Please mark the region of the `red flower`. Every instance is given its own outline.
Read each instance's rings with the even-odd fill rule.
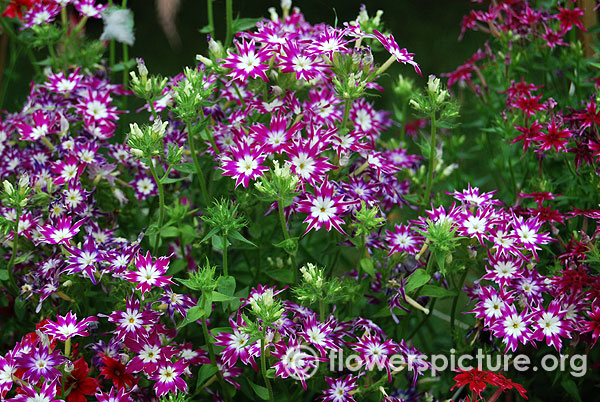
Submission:
[[[490,371],[483,371],[476,369],[472,369],[468,371],[458,369],[462,372],[453,378],[456,383],[451,389],[468,385],[470,391],[476,393],[479,399],[481,398],[481,394],[486,388],[488,384],[498,386],[502,384],[497,375]]]
[[[94,395],[99,387],[98,381],[94,378],[88,378],[89,369],[88,365],[84,358],[80,358],[74,362],[75,369],[71,373],[70,377],[68,377],[65,384],[65,388],[70,390],[67,398],[67,402],[87,402],[85,395]]]
[[[497,400],[500,394],[505,391],[515,388],[523,398],[527,399],[526,390],[519,384],[513,383],[512,380],[505,378],[503,375],[489,371],[483,371],[476,369],[472,369],[468,371],[458,369],[462,372],[454,377],[456,384],[451,389],[468,385],[470,391],[476,394],[478,399],[481,399],[481,394],[486,388],[488,384],[494,386],[500,387],[488,401],[489,402]]]
[[[567,151],[565,146],[568,142],[568,139],[572,137],[572,131],[568,129],[562,129],[559,127],[554,119],[552,119],[551,123],[548,124],[547,129],[547,134],[542,133],[533,139],[540,142],[539,146],[541,151],[547,151],[553,148],[558,152],[561,150],[565,153]]]
[[[137,381],[131,374],[126,373],[126,367],[122,363],[117,360],[103,354],[101,354],[101,359],[105,366],[101,368],[101,372],[100,374],[108,380],[113,381],[117,388],[125,388],[126,385],[132,387]]]
[[[27,9],[31,8],[35,0],[11,0],[11,2],[6,8],[1,17],[6,17],[11,18],[18,17],[21,21],[22,17],[23,6]]]
[[[513,382],[509,379],[498,373],[497,373],[493,375],[495,375],[500,384],[498,385],[502,388],[496,392],[499,393],[497,392],[501,390],[502,392],[508,390],[515,388],[524,399],[528,399],[526,395],[526,391],[522,385]],[[489,399],[493,399],[493,397]]]

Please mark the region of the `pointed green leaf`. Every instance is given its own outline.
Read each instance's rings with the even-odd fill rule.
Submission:
[[[407,283],[405,287],[405,292],[410,292],[414,290],[419,288],[429,282],[431,276],[423,269],[416,269],[408,278]]]
[[[229,238],[230,236],[231,238],[245,243],[251,245],[255,247],[257,247],[256,245],[247,239],[242,236],[238,231],[234,231],[229,234]]]
[[[254,383],[248,379],[248,382],[256,394],[258,396],[262,399],[265,400],[269,400],[269,393],[267,388],[256,384]]]

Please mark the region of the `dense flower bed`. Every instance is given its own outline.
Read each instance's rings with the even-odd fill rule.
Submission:
[[[600,152],[597,59],[583,56],[595,42],[578,40],[584,11],[572,2],[494,1],[464,17],[462,36],[475,29],[491,37],[466,63],[441,79],[430,74],[422,90],[415,83],[422,74],[417,58],[384,29],[381,11],[372,16],[363,5],[356,19],[336,26],[309,23],[288,1],[244,31],[245,20],[232,20],[229,0],[227,38],[217,42],[212,23],[208,27],[209,54],[197,56],[198,64],[171,78],[150,73],[142,59],[130,60],[127,45],[133,43],[132,16],[126,8],[88,0],[12,1],[5,6],[1,30],[33,58],[45,54],[22,110],[3,112],[0,124],[0,174],[4,182],[0,220],[2,226],[0,400],[29,402],[246,400],[405,401],[551,399],[560,394],[575,401],[592,394],[598,355],[594,347],[600,334],[598,194]],[[518,369],[515,354],[537,361],[557,352],[579,365],[532,374]],[[432,354],[510,358],[510,365],[458,364],[439,369]],[[106,27],[99,41],[83,34],[87,19],[102,18]],[[392,90],[395,111],[379,110],[376,95]],[[391,66],[400,63],[403,71],[391,88],[384,88]],[[123,49],[123,60],[117,64],[116,50]]]

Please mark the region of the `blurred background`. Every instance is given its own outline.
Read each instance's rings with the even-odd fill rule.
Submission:
[[[361,4],[366,4],[369,15],[375,15],[378,9],[385,11],[381,19],[388,30],[392,32],[400,46],[416,54],[415,58],[421,66],[424,76],[454,70],[458,64],[462,64],[481,44],[484,36],[470,31],[462,41],[458,42],[461,18],[476,5],[469,0],[303,0],[293,2],[293,6],[299,7],[308,22],[314,24],[322,22],[334,25],[337,15],[338,26],[357,17]],[[132,0],[128,4],[134,11],[136,30],[136,41],[131,53],[144,58],[149,68],[171,75],[180,72],[183,65],[193,64],[197,53],[206,50],[206,35],[198,31],[207,24],[206,0]],[[269,17],[268,7],[275,7],[280,14],[279,0],[233,0],[234,17],[252,18]],[[176,31],[181,42],[171,45],[161,26],[159,12],[170,7],[179,11],[174,13]],[[223,40],[225,34],[225,0],[213,0],[216,37]],[[382,58],[388,58],[381,53]]]
[[[308,22],[315,24],[323,22],[333,25],[342,26],[343,22],[356,19],[362,2],[366,4],[369,15],[374,16],[379,9],[383,10],[382,20],[387,30],[391,32],[400,46],[415,54],[415,59],[421,66],[423,77],[419,77],[411,67],[394,63],[380,83],[390,89],[391,81],[396,79],[399,72],[418,81],[420,86],[425,83],[428,75],[452,71],[474,53],[484,43],[485,35],[469,30],[462,41],[458,41],[462,17],[474,7],[482,8],[469,0],[304,0],[293,2],[293,6],[300,8]],[[208,22],[206,11],[206,0],[128,0],[127,7],[133,10],[136,41],[129,51],[129,58],[142,57],[151,73],[170,77],[182,72],[184,67],[196,64],[195,56],[199,53],[206,54],[207,48],[206,34],[199,32]],[[7,89],[2,108],[11,111],[20,109],[29,91],[29,84],[35,74],[28,59],[23,55],[19,57],[18,65]],[[281,14],[279,0],[233,0],[234,18],[269,18],[268,8],[273,7]],[[225,38],[225,0],[213,0],[213,12],[217,41]],[[103,25],[101,20],[90,19],[85,27],[89,38],[98,38],[102,32]],[[390,109],[389,91],[376,101],[378,107]],[[381,52],[375,55],[376,62],[383,63],[389,55]],[[35,54],[38,60],[44,59],[46,53],[44,48]],[[121,55],[120,46],[117,46],[117,62]],[[121,0],[114,0],[115,5],[120,5]]]

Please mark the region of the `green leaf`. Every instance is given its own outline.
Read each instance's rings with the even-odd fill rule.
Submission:
[[[198,320],[203,318],[205,314],[204,309],[200,306],[192,306],[187,312],[187,320],[191,322],[194,322]]]
[[[184,246],[192,243],[195,239],[199,237],[199,235],[197,231],[193,226],[189,225],[183,225],[180,229],[181,238],[182,238]]]
[[[434,298],[437,297],[445,297],[456,296],[456,291],[452,290],[445,289],[445,288],[433,285],[424,285],[421,289],[420,296],[425,296]]]
[[[27,311],[26,305],[26,301],[18,296],[15,301],[15,307],[14,305],[15,314],[17,318],[19,321],[23,321],[25,318]]]
[[[582,401],[577,385],[573,380],[569,378],[570,379],[565,379],[561,381],[561,385],[573,399],[579,402],[583,402]]]
[[[294,237],[292,238],[286,239],[276,244],[274,244],[274,246],[282,248],[289,254],[294,256],[297,252],[298,248],[298,243],[299,239],[298,237]]]
[[[408,281],[405,287],[405,292],[409,292],[419,288],[428,283],[431,277],[424,269],[417,269],[408,277]]]
[[[111,70],[115,72],[122,71],[126,68],[128,71],[137,65],[135,59],[129,59],[129,60],[125,62],[115,63]]]
[[[265,400],[269,400],[269,396],[268,389],[265,387],[256,384],[249,380],[247,380],[250,385],[254,391],[261,399]]]
[[[214,236],[219,232],[219,228],[213,228],[208,233],[201,241],[201,243],[206,241],[210,239]]]
[[[173,226],[167,226],[162,228],[160,233],[162,237],[177,237],[179,234],[179,229]]]
[[[374,268],[373,263],[370,258],[364,258],[360,260],[360,266],[364,272],[368,273],[371,277],[375,278],[375,272]]]
[[[267,370],[266,375],[267,377],[272,379],[276,377],[275,376],[276,370],[273,368],[271,368]]]
[[[218,278],[217,286],[218,292],[228,296],[233,296],[235,292],[236,286],[236,282],[234,277],[232,276],[222,276]]]
[[[226,295],[222,293],[215,291],[213,291],[212,294],[212,301],[215,302],[220,302],[236,300],[237,298],[233,296]]]
[[[160,183],[167,184],[173,183],[185,180],[185,178],[184,177],[180,178],[170,178],[168,177],[160,181],[162,182]]]
[[[1,269],[0,272],[0,280],[3,281],[7,281],[9,278],[9,274],[7,269]]]
[[[290,269],[277,269],[279,270],[267,271],[266,273],[269,277],[281,283],[289,284],[293,283],[293,271]]]
[[[146,230],[145,235],[148,236],[156,235],[158,232],[158,225],[156,224],[150,224]]]
[[[196,172],[194,164],[190,163],[182,163],[174,166],[175,170],[179,171],[180,172],[189,174],[194,173]]]
[[[229,233],[229,237],[236,240],[240,241],[253,246],[253,247],[257,247],[255,244],[245,238],[237,231],[232,231],[234,232]]]
[[[195,387],[199,387],[201,386],[211,377],[217,373],[217,367],[211,364],[205,364],[200,367],[198,373],[197,386]]]
[[[245,31],[249,29],[254,28],[259,21],[262,19],[258,18],[236,18],[233,22],[233,32],[237,33],[238,32]]]

